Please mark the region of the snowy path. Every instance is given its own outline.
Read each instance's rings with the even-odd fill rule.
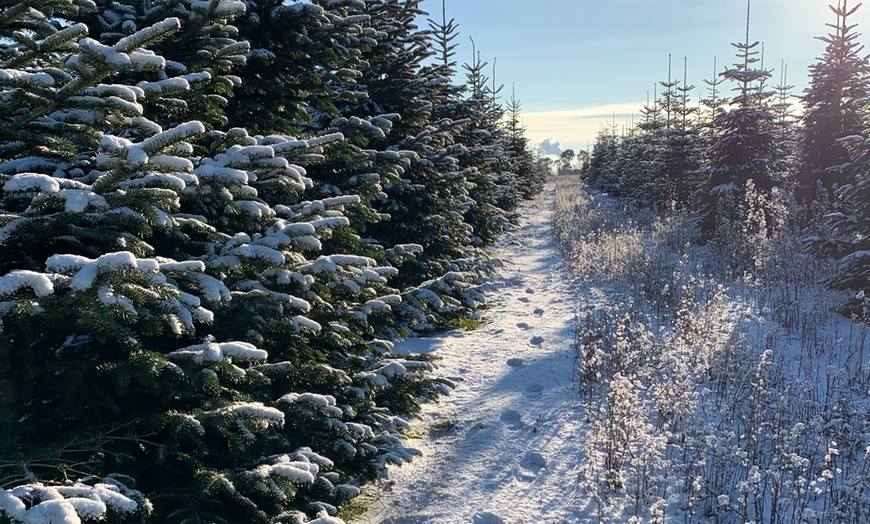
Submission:
[[[434,338],[409,340],[397,346],[398,351],[431,352],[440,357],[440,373],[461,379],[455,391],[439,403],[428,405],[414,427],[424,437],[407,442],[425,455],[402,467],[390,469],[389,478],[379,486],[384,492],[375,498],[365,514],[353,521],[357,524],[505,524],[578,522],[587,502],[574,499],[588,425],[571,376],[575,364],[572,346],[575,313],[582,307],[564,268],[552,230],[553,187],[549,184],[543,194],[523,208],[521,230],[506,236],[497,247],[498,255],[506,262],[502,272],[504,287],[491,296],[491,308],[484,312],[485,326],[471,332],[454,333]]]

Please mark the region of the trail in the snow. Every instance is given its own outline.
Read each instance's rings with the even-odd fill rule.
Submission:
[[[506,236],[496,248],[505,265],[502,271],[504,287],[491,296],[491,307],[484,312],[485,325],[478,330],[425,339],[412,339],[397,345],[397,351],[430,352],[440,357],[440,373],[461,379],[455,391],[437,404],[428,405],[414,426],[425,435],[407,443],[425,454],[406,466],[390,468],[388,479],[379,486],[383,493],[372,502],[366,513],[354,521],[358,524],[418,524],[423,523],[504,524],[577,522],[580,501],[574,501],[588,423],[572,377],[576,363],[573,348],[574,316],[583,307],[571,284],[552,232],[553,189],[549,185],[544,193],[522,210],[521,230]]]

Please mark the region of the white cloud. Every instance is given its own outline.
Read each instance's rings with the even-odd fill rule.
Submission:
[[[541,142],[537,144],[537,145],[543,155],[559,155],[563,152],[560,142],[554,141],[549,137],[547,137]]]
[[[612,124],[615,118],[616,125],[620,128],[633,118],[638,119],[645,102],[631,102],[565,110],[526,113],[522,115],[527,137],[532,144],[539,144],[548,139],[553,144],[560,145],[562,149],[586,150],[592,144],[602,126]]]

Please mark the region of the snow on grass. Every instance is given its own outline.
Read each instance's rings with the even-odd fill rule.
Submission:
[[[655,522],[860,522],[868,517],[868,489],[863,476],[870,466],[866,449],[870,441],[868,378],[865,362],[868,329],[836,314],[833,307],[843,298],[825,289],[817,277],[830,272],[824,261],[815,261],[801,249],[799,238],[787,230],[762,246],[749,246],[757,255],[752,268],[735,268],[729,252],[741,246],[700,246],[691,216],[677,213],[658,215],[564,181],[557,197],[556,228],[576,276],[600,299],[579,317],[577,339],[580,385],[592,429],[585,443],[578,493],[590,520]],[[635,245],[629,257],[618,255],[628,245]],[[841,443],[848,442],[851,451],[843,453]]]

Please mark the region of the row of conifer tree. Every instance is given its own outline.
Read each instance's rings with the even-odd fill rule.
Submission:
[[[865,233],[870,225],[870,133],[870,64],[853,20],[860,5],[840,0],[831,9],[828,35],[817,38],[826,44],[824,55],[809,67],[809,86],[799,98],[801,109],[795,110],[783,65],[778,85],[773,85],[771,70],[764,67],[763,44],[750,41],[748,18],[744,42],[736,44],[736,62],[706,82],[707,96],[694,101],[694,86],[689,84],[684,72],[680,80],[669,70],[668,79],[656,85],[662,90],[642,111],[641,121],[620,134],[615,124],[603,128],[583,170],[590,184],[647,205],[684,209],[697,213],[703,238],[726,247],[737,270],[754,266],[766,240],[785,227],[800,234],[812,251],[839,259],[838,272],[829,279],[836,289],[870,290],[870,237]]]
[[[483,251],[512,223],[518,203],[540,190],[544,169],[530,154],[519,121],[519,102],[510,100],[508,120],[478,55],[464,67],[465,83],[454,83],[456,22],[445,18],[421,30],[421,0],[28,0],[0,5],[0,522],[69,523],[102,518],[112,522],[338,522],[330,516],[385,466],[411,458],[399,435],[420,401],[448,388],[425,358],[393,355],[391,338],[454,325],[481,304],[497,263]]]

